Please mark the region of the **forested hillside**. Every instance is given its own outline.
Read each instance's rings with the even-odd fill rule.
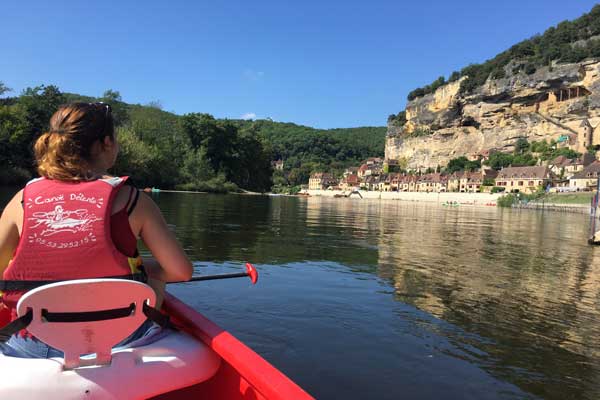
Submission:
[[[437,88],[448,82],[456,81],[462,77],[467,77],[461,84],[461,93],[468,93],[485,83],[488,78],[496,79],[504,77],[507,73],[506,67],[510,67],[510,74],[516,74],[522,71],[531,76],[539,67],[550,65],[554,62],[565,63],[572,63],[579,62],[588,58],[600,58],[600,5],[595,5],[590,12],[572,21],[563,21],[556,26],[548,28],[544,33],[518,43],[491,59],[479,64],[472,64],[465,67],[460,71],[451,72],[447,81],[442,75],[429,85],[411,91],[407,97],[409,101],[421,96],[434,92]]]
[[[321,130],[289,123],[281,123],[268,120],[249,121],[216,119],[209,114],[192,113],[181,116],[161,110],[158,104],[136,105],[124,103],[118,91],[109,90],[98,98],[62,92],[54,85],[27,88],[19,96],[7,97],[11,89],[0,83],[0,114],[0,161],[4,167],[0,171],[0,184],[20,184],[35,175],[31,147],[36,137],[46,129],[50,117],[61,104],[76,101],[92,102],[101,101],[111,104],[121,147],[121,152],[113,173],[131,175],[139,186],[149,186],[214,191],[232,191],[240,189],[263,192],[271,190],[274,178],[279,192],[307,181],[311,172],[325,168],[337,172],[368,157],[383,154],[385,127]],[[285,169],[274,174],[271,161],[284,159]]]
[[[281,123],[268,120],[256,121],[235,121],[243,129],[249,129],[257,133],[270,145],[274,159],[284,161],[284,169],[283,173],[276,171],[274,175],[274,183],[277,189],[281,190],[288,186],[293,187],[307,182],[312,171],[328,171],[339,176],[347,166],[358,165],[363,160],[370,157],[383,155],[386,131],[386,127],[364,127],[340,129],[321,130],[289,123]]]

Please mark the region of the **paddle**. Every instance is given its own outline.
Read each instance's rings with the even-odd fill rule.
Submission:
[[[192,277],[189,281],[169,282],[170,283],[184,283],[189,282],[210,280],[225,279],[242,277],[249,276],[252,284],[256,284],[258,278],[258,274],[254,266],[250,263],[246,263],[246,272],[240,273],[219,274],[213,275],[202,276]]]

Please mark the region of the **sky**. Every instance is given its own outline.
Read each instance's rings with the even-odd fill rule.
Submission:
[[[219,118],[265,118],[322,128],[386,125],[387,115],[404,110],[407,92],[472,63],[482,62],[515,44],[564,20],[577,18],[591,9],[596,1],[534,0],[422,0],[418,1],[386,0],[320,0],[284,1],[280,0],[200,1],[117,1],[5,0],[0,3],[1,38],[0,43],[0,80],[17,94],[27,87],[52,84],[67,92],[99,97],[107,88],[119,91],[126,102],[144,104],[159,101],[164,110],[177,113],[204,112]]]

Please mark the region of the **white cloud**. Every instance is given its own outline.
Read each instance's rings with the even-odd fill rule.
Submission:
[[[250,113],[246,113],[241,116],[241,119],[248,120],[256,119],[256,114],[251,112]]]

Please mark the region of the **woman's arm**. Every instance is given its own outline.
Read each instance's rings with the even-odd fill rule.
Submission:
[[[166,282],[181,281],[185,281],[190,279],[192,275],[193,269],[192,265],[174,235],[169,229],[159,209],[149,196],[141,192],[137,206],[132,214],[133,217],[141,222],[140,232],[140,236],[156,260],[156,262],[148,263],[147,270],[149,277]]]
[[[0,220],[0,276],[5,270],[13,256],[19,241],[19,229],[16,221],[22,221],[23,215],[22,205],[21,205],[20,201],[22,197],[22,191],[19,191],[11,200],[3,211]]]

